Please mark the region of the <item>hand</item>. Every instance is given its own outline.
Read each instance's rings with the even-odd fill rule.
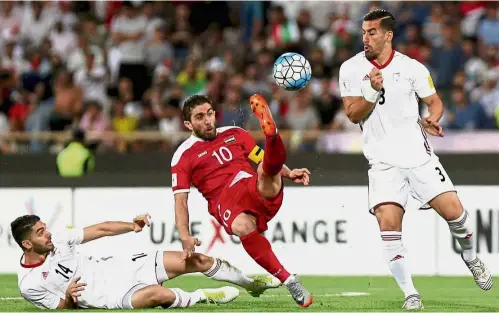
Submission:
[[[289,174],[289,179],[296,183],[300,184],[301,183],[306,186],[307,185],[309,184],[310,178],[309,180],[309,175],[311,175],[310,171],[306,168],[303,168],[299,169],[293,169]]]
[[[376,68],[373,68],[370,73],[369,75],[371,83],[371,87],[376,90],[380,92],[383,87],[383,79],[382,74],[380,70]]]
[[[78,283],[78,282],[81,278],[82,277],[77,277],[72,280],[66,291],[66,297],[71,297],[74,303],[77,303],[77,298],[81,295],[81,291],[84,291],[85,289],[84,287],[88,284],[84,283]]]
[[[136,233],[141,232],[145,225],[150,226],[150,218],[151,218],[150,214],[147,213],[147,214],[136,216],[133,221],[134,225],[134,230]]]
[[[201,243],[198,239],[191,236],[186,236],[188,237],[182,237],[180,238],[182,245],[183,249],[182,260],[183,263],[186,259],[190,258],[195,251],[195,246],[199,246],[202,244]]]
[[[436,136],[443,137],[444,135],[443,129],[441,125],[431,119],[432,118],[426,117],[422,122],[422,124],[424,128],[427,133],[433,136]]]

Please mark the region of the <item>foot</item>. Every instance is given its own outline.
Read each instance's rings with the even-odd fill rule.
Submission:
[[[281,284],[281,283],[278,279],[273,276],[268,275],[270,276],[257,276],[253,277],[254,283],[252,287],[248,289],[247,290],[250,295],[254,297],[258,297],[265,292],[265,290],[269,289],[278,288]]]
[[[485,265],[478,257],[473,261],[469,262],[465,261],[462,254],[461,255],[462,259],[471,272],[477,285],[484,290],[490,290],[493,285],[493,281],[492,276],[488,269]]]
[[[204,294],[206,298],[205,302],[207,303],[224,304],[232,301],[239,296],[239,291],[236,287],[226,286],[225,287],[209,289],[198,289]]]
[[[269,105],[262,95],[258,94],[255,94],[250,97],[250,106],[252,111],[258,119],[263,132],[267,136],[274,136],[277,131],[276,125],[272,117]]]
[[[306,308],[312,304],[313,298],[310,292],[304,288],[296,275],[291,275],[284,284],[288,289],[292,297],[299,306]]]
[[[419,295],[412,295],[408,297],[407,297],[402,308],[406,310],[420,310],[424,309],[424,306]]]

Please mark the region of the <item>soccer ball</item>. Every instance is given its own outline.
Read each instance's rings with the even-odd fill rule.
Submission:
[[[312,71],[308,60],[303,56],[297,53],[285,53],[275,60],[273,68],[273,76],[278,86],[286,90],[293,91],[301,89],[307,85],[311,78]]]

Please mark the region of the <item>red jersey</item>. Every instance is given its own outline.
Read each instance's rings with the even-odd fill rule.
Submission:
[[[206,141],[197,137],[192,136],[182,143],[176,151],[173,156],[171,164],[173,193],[189,192],[191,184],[199,191],[208,202],[209,209],[210,213],[215,213],[220,196],[226,185],[230,184],[235,176],[241,171],[243,171],[252,175],[257,175],[249,160],[259,160],[263,155],[263,150],[258,147],[250,134],[241,128],[233,126],[225,127],[217,128],[217,135],[215,139],[211,141]]]

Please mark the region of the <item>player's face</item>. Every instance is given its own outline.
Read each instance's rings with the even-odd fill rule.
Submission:
[[[375,60],[381,53],[392,39],[393,34],[390,30],[389,32],[383,30],[380,26],[380,20],[373,21],[364,21],[362,25],[363,39],[364,49],[366,56],[367,60]]]
[[[216,135],[215,118],[215,112],[212,107],[209,103],[205,103],[197,106],[191,111],[191,121],[184,122],[185,126],[194,132],[195,136],[204,140],[211,140],[215,139]]]
[[[51,234],[46,228],[46,224],[40,221],[39,221],[32,227],[32,231],[28,239],[23,241],[23,246],[27,249],[33,251],[38,254],[44,254],[54,249],[54,246],[51,240]]]

